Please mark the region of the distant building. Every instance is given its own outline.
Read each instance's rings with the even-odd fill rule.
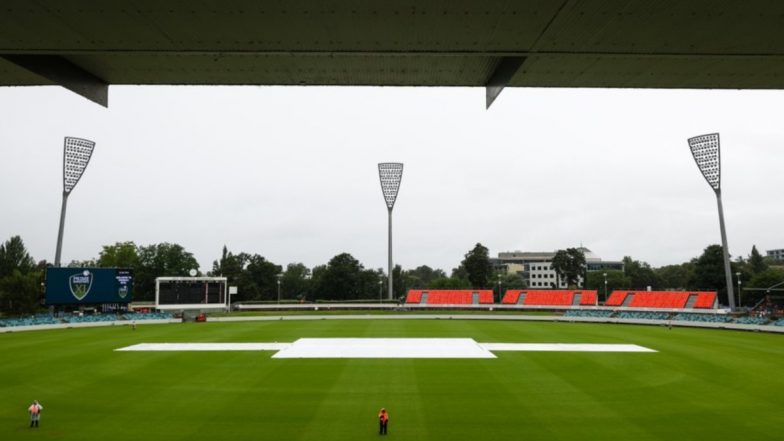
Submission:
[[[520,274],[526,282],[529,288],[538,289],[563,289],[567,288],[566,282],[559,279],[555,271],[552,267],[552,260],[557,252],[531,252],[516,251],[499,253],[497,258],[492,258],[491,262],[495,269],[510,274]],[[624,266],[622,261],[604,261],[586,248],[579,248],[585,254],[587,271],[616,270],[623,270]],[[582,286],[584,280],[580,277],[578,284]]]
[[[768,250],[766,251],[767,257],[769,257],[777,261],[784,261],[784,249],[777,249],[773,250]]]

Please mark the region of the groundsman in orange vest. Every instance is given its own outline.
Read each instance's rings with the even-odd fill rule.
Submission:
[[[379,435],[387,435],[387,428],[389,419],[389,415],[385,408],[381,408],[378,414],[379,422]]]

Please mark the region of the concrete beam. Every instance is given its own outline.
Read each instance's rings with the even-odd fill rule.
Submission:
[[[503,57],[496,67],[486,84],[486,109],[488,109],[504,88],[511,80],[527,58],[520,55],[516,57]]]
[[[72,63],[63,57],[54,55],[5,54],[0,54],[0,57],[73,92],[104,107],[108,107],[108,84],[91,73]]]

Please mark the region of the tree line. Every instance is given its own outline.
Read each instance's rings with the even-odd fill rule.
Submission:
[[[206,275],[227,277],[230,285],[239,287],[233,301],[276,301],[279,294],[284,301],[387,300],[386,275],[382,269],[367,268],[349,253],[340,253],[324,264],[309,268],[302,263],[277,264],[256,253],[230,251],[225,246]],[[722,303],[727,304],[721,246],[711,245],[705,249],[702,255],[682,264],[653,268],[646,263],[624,256],[624,270],[586,271],[585,257],[580,249],[572,248],[557,251],[552,264],[560,279],[575,288],[584,279],[586,289],[597,289],[601,296],[605,287],[603,274],[607,274],[607,292],[617,289],[644,289],[649,286],[653,289],[718,290]],[[506,289],[527,289],[525,278],[518,274],[508,274],[491,264],[489,249],[479,243],[467,251],[459,265],[448,274],[444,270],[423,265],[407,270],[396,264],[392,273],[394,296],[400,300],[409,289],[493,289],[497,302]],[[69,267],[131,268],[134,273],[134,300],[149,301],[154,300],[155,278],[163,276],[188,276],[190,271],[199,268],[196,258],[181,245],[172,243],[141,245],[128,241],[103,246],[96,259],[69,262]],[[19,314],[34,312],[42,306],[44,274],[49,263],[44,260],[36,262],[27,251],[20,236],[14,236],[0,246],[0,313]],[[784,280],[784,270],[772,267],[753,247],[748,257],[738,257],[732,263],[734,273],[739,271],[744,288],[765,288]],[[764,291],[745,291],[742,304],[749,305],[755,303],[764,295]]]

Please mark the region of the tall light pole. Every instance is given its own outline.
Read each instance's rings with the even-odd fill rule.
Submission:
[[[393,299],[393,286],[392,273],[393,269],[392,238],[392,212],[398,193],[402,177],[403,167],[403,163],[379,163],[378,168],[381,186],[384,199],[388,209],[388,300]]]
[[[82,176],[90,160],[95,144],[95,142],[84,139],[72,137],[65,137],[64,142],[63,181],[63,189],[60,219],[54,266],[61,267],[61,256],[67,201],[68,197]]]
[[[280,304],[281,298],[281,280],[282,274],[278,274],[276,275],[277,281],[277,303]]]
[[[604,285],[605,303],[607,300],[607,289],[608,285],[607,278],[607,273],[603,273],[604,281]]]
[[[736,272],[737,281],[738,285],[738,307],[740,308],[742,307],[742,303],[741,276],[741,272]]]
[[[735,310],[735,304],[729,255],[726,235],[720,185],[721,175],[720,146],[720,140],[718,132],[694,137],[688,139],[688,143],[695,161],[707,183],[712,187],[717,199],[724,264],[729,306],[731,310]]]

